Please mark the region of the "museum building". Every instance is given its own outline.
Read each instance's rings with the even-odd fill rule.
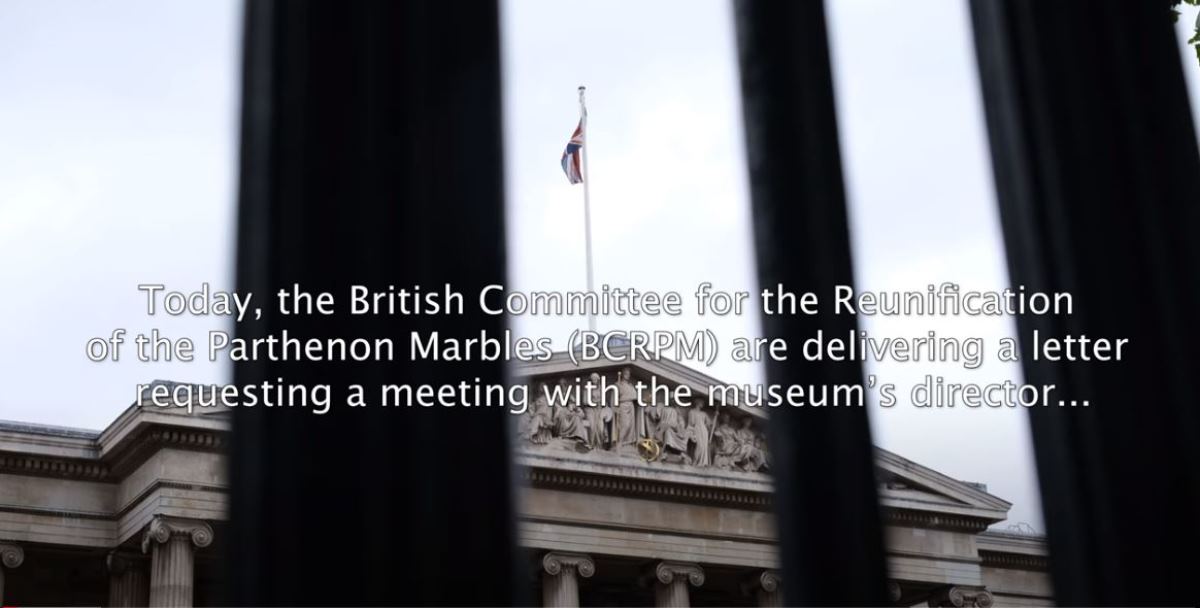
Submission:
[[[529,594],[547,606],[657,605],[662,606],[781,605],[785,581],[778,572],[769,458],[762,409],[706,406],[635,407],[637,382],[688,386],[698,395],[718,381],[670,360],[622,366],[606,361],[577,365],[562,353],[547,361],[521,364],[516,373],[540,398],[513,420],[514,450],[519,473],[518,539],[526,554]],[[225,534],[228,494],[225,448],[231,423],[227,409],[195,413],[133,404],[101,432],[0,421],[0,605],[204,606],[217,604],[224,551],[236,547]],[[884,450],[876,450],[877,479],[887,546],[890,598],[894,605],[965,606],[1052,605],[1044,538],[997,530],[1011,506],[979,484],[956,480]],[[588,407],[578,399],[549,404],[544,388],[600,377],[616,389],[598,396],[603,407]]]

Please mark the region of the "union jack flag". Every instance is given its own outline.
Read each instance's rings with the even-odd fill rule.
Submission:
[[[561,160],[562,168],[568,179],[571,184],[575,184],[582,183],[584,179],[581,168],[581,152],[583,145],[583,126],[582,119],[570,139],[563,153]]]

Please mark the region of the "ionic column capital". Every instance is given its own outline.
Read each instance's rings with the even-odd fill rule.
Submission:
[[[10,543],[0,543],[0,565],[6,568],[14,569],[23,564],[24,558],[24,552],[22,547],[16,544]]]
[[[543,605],[548,607],[563,608],[575,608],[579,606],[579,577],[587,578],[593,576],[595,569],[594,561],[588,555],[559,552],[551,552],[544,555],[542,560],[543,576]]]
[[[557,576],[566,568],[572,569],[584,578],[589,578],[595,574],[595,564],[591,557],[581,554],[558,552],[549,552],[542,558],[542,567],[545,572],[553,576]]]
[[[779,590],[782,580],[782,576],[780,572],[775,570],[764,570],[758,577],[758,586],[763,590],[769,592],[774,592]]]
[[[142,553],[149,552],[152,542],[162,544],[167,542],[173,537],[189,537],[191,542],[195,547],[200,548],[210,545],[213,539],[213,531],[210,525],[202,521],[183,519],[161,516],[155,516],[147,527],[142,540]]]
[[[654,571],[655,577],[658,581],[665,585],[669,585],[678,578],[686,577],[687,582],[694,586],[699,587],[705,583],[705,574],[702,568],[696,564],[664,561],[657,564]]]
[[[773,593],[779,590],[782,585],[782,575],[780,571],[771,569],[767,569],[751,575],[741,581],[740,588],[744,594],[751,595],[759,591],[764,591],[769,593]]]
[[[24,552],[22,547],[16,544],[10,543],[0,543],[0,605],[4,605],[5,570],[18,568],[24,561]]]
[[[742,582],[740,587],[744,595],[756,596],[759,607],[773,607],[782,606],[782,574],[777,570],[767,569],[754,574]]]
[[[943,588],[932,595],[928,601],[929,607],[937,607],[941,606],[959,608],[969,607],[976,608],[990,608],[994,602],[994,596],[984,588],[974,587],[951,586]]]

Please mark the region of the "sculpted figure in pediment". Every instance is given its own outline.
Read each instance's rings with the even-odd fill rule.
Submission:
[[[662,459],[667,462],[690,462],[690,457],[688,453],[688,434],[686,414],[681,407],[671,404],[665,404],[659,407],[656,439],[662,448]]]
[[[698,403],[694,403],[688,410],[688,440],[691,446],[691,460],[694,465],[702,467],[710,466],[712,462],[710,446],[715,424],[702,406]]]
[[[573,393],[568,393],[570,388],[566,377],[559,379],[559,387],[562,394],[566,396],[563,403],[555,413],[555,421],[556,435],[560,438],[575,441],[587,446],[589,440],[587,416]]]
[[[738,455],[736,462],[742,470],[752,472],[760,471],[766,464],[765,444],[762,438],[752,427],[753,422],[751,418],[746,417],[741,420],[741,426],[736,433],[736,437],[738,444]]]
[[[723,469],[733,469],[738,450],[737,433],[731,422],[730,413],[722,411],[718,415],[712,439],[713,461],[714,466]]]
[[[765,438],[753,429],[753,419],[744,416],[736,426],[728,412],[721,412],[718,419],[717,426],[713,433],[713,463],[717,468],[755,472],[764,470],[767,464]]]
[[[544,445],[552,439],[554,432],[553,410],[549,405],[546,395],[546,383],[539,383],[535,392],[536,396],[530,408],[521,418],[519,425],[520,436],[531,443],[538,445]]]
[[[615,417],[616,441],[619,446],[626,445],[634,445],[638,438],[635,430],[637,393],[631,377],[631,370],[627,367],[620,371],[616,385],[618,397],[618,402],[614,413]]]
[[[587,412],[589,433],[588,434],[588,445],[594,449],[609,449],[612,445],[614,414],[613,410],[605,400],[605,396],[600,386],[601,380],[599,374],[593,373],[589,376],[588,399],[584,406]]]

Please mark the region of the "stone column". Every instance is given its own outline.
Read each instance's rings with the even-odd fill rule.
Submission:
[[[660,608],[688,608],[690,604],[688,585],[697,586],[702,586],[706,578],[700,565],[684,563],[663,561],[657,565],[654,573],[657,580],[656,587],[656,606]]]
[[[150,606],[175,608],[182,607],[189,608],[193,605],[194,579],[194,548],[205,547],[212,543],[213,533],[211,527],[203,522],[156,516],[146,530],[142,543],[143,553],[152,552],[150,573],[149,600]]]
[[[149,582],[147,566],[143,557],[115,550],[110,552],[106,558],[106,564],[110,575],[109,582],[109,601],[108,606],[121,608],[145,606],[149,605]]]
[[[6,571],[19,567],[24,562],[24,552],[22,548],[16,544],[4,543],[0,543],[0,606],[5,600],[4,592]]]
[[[931,594],[927,604],[932,608],[945,607],[962,608],[966,607],[975,608],[990,608],[994,602],[994,598],[991,593],[984,588],[980,587],[949,586],[938,589]]]
[[[588,555],[556,552],[549,552],[543,558],[543,606],[557,608],[574,608],[580,606],[578,580],[578,575],[589,579],[595,572],[594,562]]]
[[[756,597],[758,606],[766,608],[777,608],[783,606],[783,595],[781,587],[782,580],[781,573],[775,570],[764,570],[751,580],[750,586]]]

